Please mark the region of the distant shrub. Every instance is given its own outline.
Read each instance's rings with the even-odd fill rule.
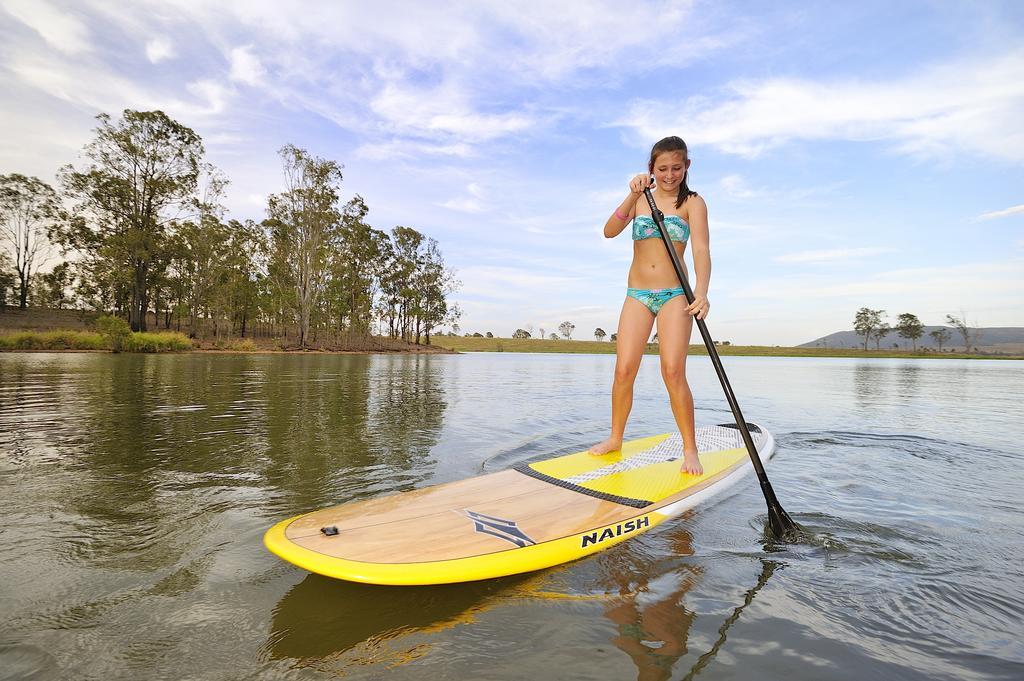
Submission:
[[[104,338],[99,333],[61,330],[62,331],[38,332],[29,331],[12,333],[0,335],[0,350],[101,350],[106,349],[107,345]]]
[[[37,332],[19,332],[15,333],[10,333],[0,336],[0,348],[7,350],[32,350],[45,349],[43,346],[42,334]]]
[[[253,352],[257,350],[256,344],[249,338],[237,339],[217,340],[213,345],[214,349],[241,352]]]
[[[0,335],[0,350],[12,351],[23,350],[101,350],[110,349],[116,352],[171,352],[192,350],[192,343],[184,334],[170,332],[150,333],[132,333],[124,319],[106,316],[97,321],[97,327],[103,330],[98,332],[59,330],[44,332],[27,331],[4,334]],[[256,349],[251,340],[245,339],[239,343],[243,350]]]
[[[122,350],[129,352],[149,353],[187,351],[192,349],[192,343],[184,334],[173,332],[140,332],[131,334],[123,341]]]
[[[122,318],[110,315],[101,315],[95,322],[96,330],[107,340],[108,346],[114,353],[119,352],[125,349],[125,344],[132,334],[129,324]]]

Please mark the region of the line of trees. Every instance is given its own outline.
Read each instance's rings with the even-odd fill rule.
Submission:
[[[883,318],[888,315],[884,309],[872,309],[863,306],[856,312],[853,325],[854,331],[864,339],[864,350],[867,350],[869,340],[875,340],[876,350],[880,349],[880,341],[891,332],[896,331],[898,335],[911,341],[915,353],[917,341],[924,333],[925,328],[916,315],[909,313],[899,314],[895,325],[891,327]],[[978,344],[981,338],[981,329],[968,327],[965,312],[958,315],[946,314],[946,322],[960,333],[966,351]],[[929,336],[935,341],[940,352],[943,345],[948,343],[952,337],[951,330],[944,328],[929,331]]]
[[[567,339],[571,341],[571,336],[575,329],[575,324],[570,321],[564,321],[558,325],[559,332]],[[532,338],[532,333],[533,327],[531,323],[525,328],[517,328],[512,335],[512,339],[527,339]],[[606,334],[600,329],[596,329],[595,336],[599,341]],[[545,330],[540,327],[538,339],[545,339]],[[553,332],[547,338],[551,340],[560,340],[559,336]]]
[[[302,348],[317,335],[382,333],[417,344],[442,325],[455,325],[462,311],[449,299],[461,285],[443,259],[438,242],[408,226],[397,226],[388,233],[371,227],[366,220],[369,209],[360,195],[341,205],[342,165],[287,144],[280,150],[284,179],[282,191],[269,197],[264,221],[228,219],[222,203],[228,179],[206,160],[200,135],[162,112],[125,110],[118,121],[102,113],[94,137],[83,149],[84,165],[66,165],[59,171],[60,193],[40,180],[16,174],[0,176],[0,245],[9,247],[0,251],[0,308],[16,298],[20,307],[70,305],[124,315],[134,331],[146,331],[154,318],[156,327],[184,329],[193,337],[210,328],[217,337],[229,333],[244,336],[257,326],[268,336],[295,330]],[[41,276],[38,271],[52,254],[51,245],[58,246],[65,260]]]

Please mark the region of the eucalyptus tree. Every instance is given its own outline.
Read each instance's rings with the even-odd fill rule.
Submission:
[[[220,330],[221,306],[214,306],[216,289],[225,284],[232,254],[230,247],[230,229],[223,221],[225,210],[221,203],[228,182],[223,175],[211,167],[204,167],[204,185],[201,196],[194,197],[191,206],[193,214],[190,219],[175,223],[168,250],[176,285],[177,301],[180,310],[188,315],[189,337],[199,337],[202,319],[213,320],[215,333]]]
[[[62,309],[68,301],[68,292],[73,281],[70,263],[66,261],[58,264],[49,272],[40,276],[40,281],[43,292],[42,298],[46,306]]]
[[[571,340],[571,335],[575,328],[575,325],[569,321],[565,321],[560,324],[558,328],[562,335],[566,337],[566,339]]]
[[[47,232],[57,217],[59,210],[59,202],[56,193],[51,186],[35,177],[29,177],[20,174],[0,175],[0,243],[5,243],[13,255],[13,266],[17,277],[19,306],[22,310],[26,308],[33,276],[37,268],[44,264],[50,248]]]
[[[6,253],[0,251],[0,313],[4,312],[6,308],[8,299],[8,292],[13,293],[15,285],[15,276],[12,267],[12,263]]]
[[[947,322],[958,331],[962,338],[964,343],[965,352],[969,352],[972,342],[972,333],[970,328],[967,323],[967,313],[961,312],[960,316],[949,314],[946,315]],[[973,340],[976,345],[979,340],[975,336]]]
[[[420,249],[425,237],[415,229],[403,226],[396,226],[391,233],[391,251],[385,274],[381,280],[382,313],[388,322],[389,336],[409,341],[410,331],[409,317],[412,310],[414,291],[412,279],[421,256]]]
[[[338,191],[342,178],[342,166],[336,162],[310,155],[307,151],[287,144],[279,151],[283,164],[285,187],[283,192],[269,197],[267,210],[273,254],[271,272],[285,304],[291,307],[299,327],[299,345],[304,348],[309,341],[311,319],[327,288],[329,273],[328,247],[340,224],[340,216],[337,205],[339,198]]]
[[[242,337],[246,336],[248,324],[259,315],[263,295],[266,290],[266,258],[268,247],[264,232],[251,219],[241,223],[232,219],[228,224],[229,237],[227,247],[230,255],[226,286],[232,323]]]
[[[916,352],[916,341],[924,334],[924,326],[920,321],[917,316],[911,313],[903,313],[898,316],[896,328],[899,336],[911,340],[913,347],[913,351]]]
[[[951,340],[951,332],[945,328],[940,328],[931,331],[929,334],[938,345],[938,351],[941,352],[943,345]]]
[[[188,319],[189,337],[197,337],[200,333],[201,320],[206,317],[211,305],[213,290],[224,278],[230,255],[228,248],[229,236],[227,226],[214,216],[206,215],[197,220],[180,223],[176,228],[174,270],[180,283],[180,291],[183,296],[182,300]]]
[[[289,250],[286,245],[288,237],[287,231],[278,220],[269,217],[260,223],[268,246],[268,251],[266,264],[268,281],[270,285],[264,301],[264,307],[275,333],[279,333],[279,329],[287,329],[289,324],[294,321],[295,297],[295,288],[292,274],[287,258]]]
[[[129,305],[129,297],[131,274],[126,268],[119,268],[109,259],[101,257],[87,257],[76,261],[74,265],[77,275],[74,291],[81,304],[89,309],[102,312],[113,312],[118,315],[127,316]]]
[[[60,178],[67,197],[76,202],[73,215],[56,230],[57,239],[66,250],[80,250],[85,260],[84,273],[112,272],[117,274],[103,282],[104,286],[127,286],[129,321],[133,331],[146,330],[152,270],[167,245],[169,224],[176,212],[190,203],[197,187],[204,150],[200,136],[188,127],[174,120],[161,111],[137,111],[125,109],[120,120],[114,121],[106,114],[99,115],[94,139],[83,148],[86,165],[78,170],[70,164],[61,169]]]
[[[332,324],[337,330],[365,334],[369,333],[373,319],[373,303],[391,256],[388,234],[369,225],[364,221],[369,209],[362,197],[357,195],[342,208],[340,227],[332,239],[330,253],[330,288],[328,298]]]
[[[425,337],[426,343],[430,344],[430,336],[435,328],[457,322],[461,315],[461,310],[457,304],[449,301],[449,296],[457,292],[461,285],[454,272],[445,265],[438,243],[434,238],[427,238],[425,247],[412,278],[414,300],[415,342],[419,345],[421,334]]]
[[[888,323],[882,322],[871,331],[871,337],[876,343],[876,350],[880,350],[880,343],[883,338],[889,334],[892,329]]]
[[[885,315],[885,310],[873,310],[866,307],[862,307],[857,311],[854,321],[854,329],[857,334],[864,337],[864,350],[867,351],[867,346],[869,339],[874,338],[877,330],[883,325],[882,316]],[[881,337],[877,338],[880,342]]]
[[[462,286],[453,271],[445,264],[437,241],[409,227],[399,226],[393,229],[387,263],[381,275],[379,314],[386,320],[390,336],[417,343],[424,337],[429,345],[431,335],[439,326],[450,325],[455,330],[462,313],[458,305],[448,298]]]

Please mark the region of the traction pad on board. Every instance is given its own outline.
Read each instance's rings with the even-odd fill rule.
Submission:
[[[597,483],[611,476],[634,470],[681,459],[683,454],[682,438],[678,433],[674,433],[655,445],[618,461],[567,477],[561,478],[542,472],[533,467],[548,462],[522,463],[516,464],[513,469],[530,476],[560,487],[600,499],[636,508],[644,508],[661,499],[649,499],[618,495],[599,489],[594,489]],[[698,428],[696,432],[697,446],[704,464],[706,454],[745,448],[740,432],[734,423]],[[756,448],[760,448],[764,435],[757,425],[747,424]],[[693,478],[685,487],[698,483],[713,472],[706,470],[704,475]],[[602,457],[594,456],[594,464],[599,464]]]

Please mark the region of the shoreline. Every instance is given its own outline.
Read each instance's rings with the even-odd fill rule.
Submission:
[[[458,354],[466,352],[502,352],[532,354],[616,354],[616,345],[613,341],[491,338],[475,336],[432,336],[430,344],[416,344],[386,337],[368,336],[331,338],[303,349],[290,345],[287,337],[268,338],[232,337],[217,339],[190,339],[180,333],[159,331],[130,335],[122,352],[133,354],[193,353],[234,354],[410,354]],[[977,352],[922,350],[878,349],[740,345],[723,344],[715,346],[720,356],[872,358],[1024,360],[1024,352]],[[62,328],[45,329],[11,329],[0,331],[0,352],[111,352],[111,340],[96,332]],[[696,356],[708,355],[704,344],[690,344],[688,354]],[[658,343],[647,343],[643,354],[659,354]]]
[[[310,348],[304,349],[233,349],[199,348],[150,352],[140,351],[122,351],[118,353],[105,349],[75,348],[0,348],[0,354],[66,354],[71,353],[94,354],[162,354],[267,355],[453,355],[471,353],[547,354],[566,354],[613,355],[615,350],[601,351],[570,349],[560,350],[538,349],[455,349],[448,347],[431,345],[410,349],[391,349],[351,350]],[[914,359],[931,360],[956,359],[1023,361],[1024,355],[996,354],[935,353],[876,351],[836,351],[768,346],[735,346],[718,349],[720,356],[727,357],[841,358],[886,359]],[[690,356],[708,356],[704,346],[691,346],[689,352]],[[658,355],[657,345],[649,344],[644,355]]]
[[[434,350],[427,349],[421,350],[325,350],[317,349],[295,350],[274,350],[268,349],[246,350],[218,349],[204,349],[200,348],[177,351],[173,350],[152,352],[138,351],[123,351],[116,353],[110,350],[62,348],[46,349],[12,349],[0,348],[0,354],[67,354],[71,353],[88,354],[114,354],[133,355],[156,354],[166,355],[209,354],[238,355],[394,355],[402,354],[413,355],[428,354],[445,355],[464,354],[459,352],[441,348]]]
[[[1024,360],[1024,354],[1011,354],[951,352],[873,349],[866,350],[855,348],[808,348],[785,346],[763,346],[715,345],[720,356],[871,358]],[[615,354],[615,343],[607,341],[556,340],[456,337],[443,336],[431,339],[436,345],[458,352],[499,352],[565,354]],[[688,355],[707,356],[707,348],[702,344],[690,344]],[[647,343],[644,355],[655,355],[659,352],[657,343]]]
[[[288,338],[270,338],[232,337],[217,339],[191,339],[179,332],[155,331],[132,333],[116,340],[118,352],[129,354],[205,353],[226,354],[451,354],[455,351],[436,345],[417,344],[390,338],[370,336],[325,339],[303,348],[291,344]],[[114,353],[115,339],[97,332],[62,328],[52,328],[44,330],[15,329],[0,333],[0,352],[61,352]]]

